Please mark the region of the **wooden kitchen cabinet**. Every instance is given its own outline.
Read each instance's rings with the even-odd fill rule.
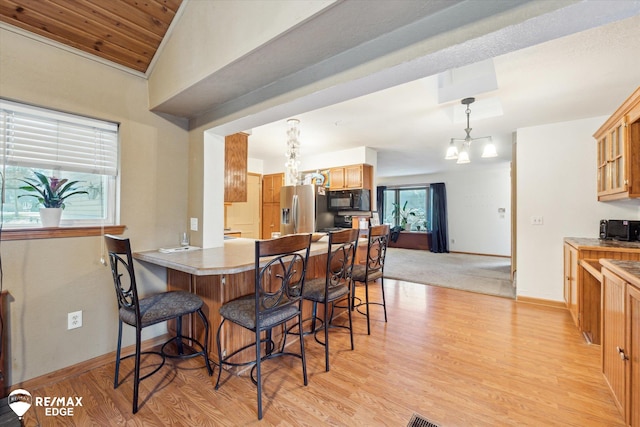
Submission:
[[[262,238],[267,239],[271,238],[271,232],[280,232],[280,205],[273,203],[263,204],[262,219]]]
[[[225,160],[224,183],[224,203],[241,202],[247,202],[247,173],[248,151],[248,135],[244,133],[238,133],[225,137]]]
[[[600,259],[625,260],[631,260],[640,261],[640,241],[628,242],[590,238],[564,238],[564,292],[566,305],[578,329],[584,336],[587,341],[593,344],[601,344],[601,307],[602,278]]]
[[[329,178],[330,190],[340,190],[345,188],[345,183],[344,170],[343,166],[338,168],[331,168],[329,171]]]
[[[634,427],[640,427],[640,276],[640,263],[631,261],[605,260],[601,261],[602,265],[603,281],[602,328],[603,332],[602,355],[602,371],[614,397],[614,402],[624,417],[627,425]]]
[[[627,390],[629,404],[628,413],[629,425],[634,426],[640,426],[640,288],[628,286],[627,289],[627,347],[629,350],[629,382]]]
[[[280,203],[280,190],[283,184],[284,178],[284,174],[280,173],[278,174],[264,175],[262,183],[263,195],[263,203]]]
[[[619,349],[625,349],[625,314],[624,309],[626,286],[625,281],[605,268],[603,268],[602,317],[603,337],[602,350],[602,371],[613,394],[615,403],[624,416],[626,409],[626,384],[625,361],[620,355]]]
[[[364,164],[359,164],[342,167],[334,168],[329,169],[329,178],[330,190],[361,189],[372,189],[372,166]]]
[[[640,197],[640,86],[594,134],[597,144],[597,196],[599,201],[605,201]]]
[[[283,184],[284,178],[284,174],[280,173],[278,174],[264,175],[262,183],[262,209],[261,232],[261,238],[266,239],[271,238],[271,232],[280,232],[280,190]]]

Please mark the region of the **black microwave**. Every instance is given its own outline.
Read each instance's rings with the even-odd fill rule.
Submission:
[[[355,190],[328,191],[327,202],[327,208],[331,211],[370,211],[370,191],[367,189],[359,189]]]
[[[600,229],[599,233],[600,239],[612,239],[626,241],[634,241],[639,240],[640,234],[640,221],[628,220],[600,220]]]

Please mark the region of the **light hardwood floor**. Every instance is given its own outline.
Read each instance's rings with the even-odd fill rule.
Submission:
[[[48,386],[29,390],[33,396],[82,396],[83,406],[75,408],[73,417],[46,417],[43,408],[31,408],[25,417],[25,425],[202,426],[278,425],[295,426],[406,426],[413,414],[417,413],[442,426],[624,426],[600,371],[600,348],[586,343],[573,324],[566,310],[455,290],[392,280],[385,280],[389,323],[384,323],[380,307],[373,307],[372,335],[366,336],[366,321],[362,315],[354,314],[355,350],[350,352],[347,331],[333,330],[331,336],[331,372],[324,372],[324,349],[308,336],[305,341],[310,385],[303,387],[300,360],[292,358],[275,359],[264,364],[264,419],[259,423],[256,414],[256,388],[246,376],[233,376],[223,371],[223,384],[218,391],[214,390],[216,370],[213,379],[207,376],[201,360],[168,362],[157,374],[142,382],[140,411],[131,415],[131,375],[117,390],[112,389],[113,363]],[[120,374],[129,374],[132,365],[126,362]]]

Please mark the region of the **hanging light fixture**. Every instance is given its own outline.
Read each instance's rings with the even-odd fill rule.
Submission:
[[[287,122],[287,140],[285,156],[287,160],[285,164],[285,185],[298,185],[298,168],[300,164],[299,156],[300,154],[300,145],[299,136],[300,132],[299,127],[299,119],[289,119]]]
[[[475,98],[471,97],[469,98],[462,99],[461,103],[467,107],[465,111],[467,118],[466,137],[463,139],[455,138],[451,138],[449,146],[446,153],[445,159],[450,160],[457,159],[457,164],[463,164],[470,163],[469,150],[472,142],[477,140],[486,139],[488,140],[484,147],[483,153],[481,157],[486,158],[493,157],[497,157],[497,153],[496,148],[492,141],[492,137],[488,136],[475,138],[471,138],[470,134],[471,130],[469,120],[471,111],[469,105],[475,102]],[[456,142],[463,142],[459,151]]]

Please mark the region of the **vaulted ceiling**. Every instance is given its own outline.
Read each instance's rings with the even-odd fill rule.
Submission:
[[[0,0],[0,21],[96,56],[142,73],[147,71],[159,47],[183,0],[146,0],[142,1],[130,0],[122,1],[116,0]]]

